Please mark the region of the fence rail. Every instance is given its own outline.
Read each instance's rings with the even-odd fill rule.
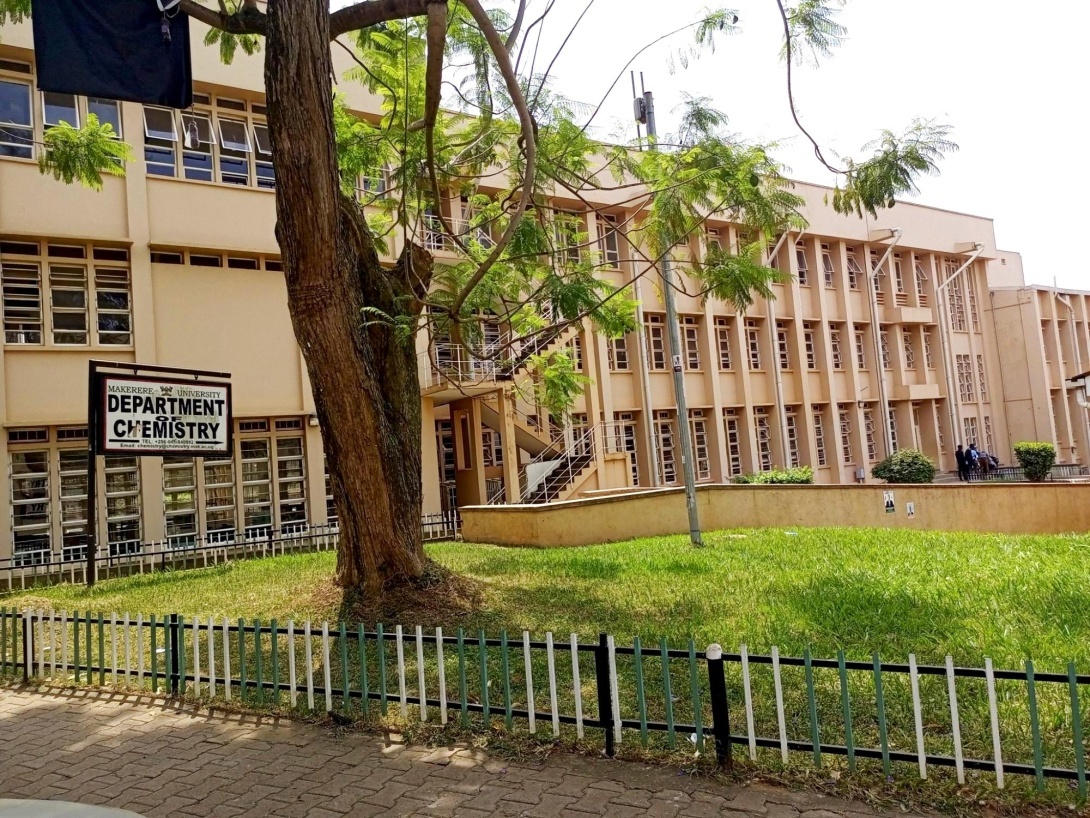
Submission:
[[[1016,466],[1004,466],[996,468],[992,468],[986,472],[980,471],[971,471],[968,478],[970,482],[1004,481],[1011,482],[1028,482],[1024,469]],[[1045,481],[1052,481],[1083,477],[1090,475],[1090,470],[1086,466],[1074,465],[1057,465],[1052,467]]]
[[[623,743],[673,750],[691,747],[729,766],[736,746],[756,762],[762,754],[786,764],[800,758],[820,769],[835,755],[850,769],[871,761],[886,774],[928,776],[929,767],[951,767],[963,783],[968,769],[991,772],[1002,789],[1009,774],[1031,776],[1041,791],[1049,778],[1075,782],[1081,799],[1087,792],[1082,713],[1090,678],[1069,664],[1066,673],[1038,672],[1030,660],[1020,669],[958,667],[948,655],[944,665],[919,664],[912,654],[906,663],[855,659],[781,656],[775,647],[769,654],[725,653],[716,643],[699,652],[691,639],[683,650],[666,643],[618,645],[607,633],[586,644],[575,633],[567,637],[475,633],[338,623],[231,621],[225,618],[38,611],[0,608],[0,672],[30,680],[145,690],[198,700],[237,700],[247,705],[365,716],[378,714],[490,730],[524,731],[602,743],[609,756]]]
[[[171,569],[200,568],[236,560],[299,553],[335,550],[340,540],[340,527],[336,523],[324,525],[300,525],[282,529],[266,528],[228,538],[188,537],[184,539],[126,543],[122,548],[101,548],[96,557],[96,579],[104,579]],[[19,552],[11,557],[0,560],[0,593],[21,590],[39,585],[63,582],[80,583],[86,580],[86,551],[81,548],[66,548],[62,554],[48,550]],[[461,516],[456,508],[420,517],[423,541],[455,539],[461,532]]]

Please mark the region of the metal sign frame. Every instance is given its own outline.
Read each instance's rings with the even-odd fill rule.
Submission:
[[[88,364],[88,432],[87,485],[88,507],[85,581],[89,588],[95,584],[97,573],[98,528],[97,485],[98,456],[111,454],[140,457],[151,456],[165,456],[190,453],[166,449],[110,449],[105,446],[106,437],[104,404],[106,380],[112,375],[130,380],[185,385],[206,385],[226,389],[227,403],[225,415],[226,429],[226,453],[216,449],[205,450],[210,454],[232,454],[234,441],[232,391],[229,373],[112,361],[90,360]],[[192,456],[200,456],[206,452],[194,452]]]

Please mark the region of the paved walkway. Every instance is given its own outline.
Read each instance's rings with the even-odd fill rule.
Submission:
[[[82,691],[40,692],[0,690],[0,797],[58,799],[123,808],[148,816],[194,816],[202,818],[337,818],[341,816],[454,816],[458,818],[590,816],[672,818],[719,816],[741,818],[871,818],[878,814],[859,804],[757,785],[730,788],[686,776],[673,769],[560,754],[537,766],[490,759],[480,750],[407,748],[376,736],[272,719],[181,710],[150,699]]]

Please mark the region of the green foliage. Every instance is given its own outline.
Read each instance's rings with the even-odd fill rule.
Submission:
[[[38,161],[40,171],[66,183],[78,182],[94,190],[100,190],[103,184],[102,175],[125,176],[124,162],[135,159],[130,146],[118,139],[110,123],[100,123],[95,114],[89,114],[85,125],[78,129],[65,122],[47,129],[44,135],[44,146]]]
[[[533,399],[557,419],[567,416],[576,398],[590,382],[589,378],[576,370],[571,357],[564,352],[552,352],[545,355],[536,354],[531,356],[531,363],[537,374],[533,387]]]
[[[1032,482],[1042,482],[1047,478],[1056,459],[1056,451],[1052,443],[1042,442],[1019,442],[1014,445],[1014,453],[1018,462],[1025,472],[1027,479]]]
[[[815,62],[821,57],[831,56],[833,50],[842,44],[847,34],[847,29],[836,21],[841,8],[846,4],[846,0],[802,0],[798,6],[785,8],[793,41],[799,40],[807,46]],[[793,47],[792,54],[796,62],[801,62],[806,54],[803,49]]]
[[[939,161],[946,153],[956,151],[959,147],[948,138],[951,131],[950,126],[917,119],[901,136],[886,130],[878,140],[868,144],[863,150],[873,150],[875,155],[860,164],[846,159],[845,185],[834,190],[832,202],[834,208],[838,213],[876,216],[878,209],[893,208],[898,195],[918,193],[916,181],[919,177],[937,175]]]
[[[6,25],[9,21],[14,24],[22,22],[25,18],[29,17],[31,12],[31,0],[0,0],[0,26]]]
[[[932,483],[937,471],[936,464],[924,454],[918,450],[909,448],[899,450],[876,465],[872,469],[872,475],[876,478],[881,479],[888,483],[909,484]]]
[[[812,467],[807,466],[782,469],[777,469],[745,475],[741,475],[733,478],[732,482],[737,484],[764,485],[810,484],[814,483]]]
[[[212,28],[205,35],[204,44],[210,46],[219,45],[220,59],[224,64],[231,65],[240,47],[247,56],[251,56],[260,50],[260,40],[256,35],[242,34],[241,35],[222,31],[218,29]]]

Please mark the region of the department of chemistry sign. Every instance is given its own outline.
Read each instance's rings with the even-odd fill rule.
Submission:
[[[104,453],[185,454],[229,454],[231,422],[230,403],[230,385],[226,383],[195,383],[181,380],[109,374],[101,378],[100,451]]]

